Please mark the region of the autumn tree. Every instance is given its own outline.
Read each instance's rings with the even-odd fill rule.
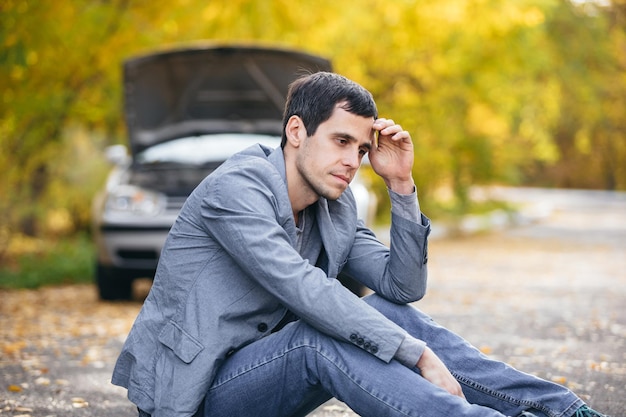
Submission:
[[[396,119],[412,132],[416,145],[415,175],[424,204],[428,204],[442,187],[453,190],[453,203],[463,208],[469,203],[468,190],[471,185],[498,182],[502,183],[626,189],[626,71],[625,0],[616,0],[609,4],[562,0],[465,0],[364,0],[358,4],[326,0],[298,2],[255,0],[204,1],[190,0],[36,2],[32,0],[6,0],[0,4],[0,168],[3,174],[0,183],[0,254],[13,234],[47,235],[64,218],[69,230],[88,228],[90,198],[102,182],[106,167],[101,154],[106,145],[125,141],[121,102],[120,63],[132,55],[191,41],[257,43],[302,49],[331,58],[337,71],[365,85],[375,95],[382,115]]]

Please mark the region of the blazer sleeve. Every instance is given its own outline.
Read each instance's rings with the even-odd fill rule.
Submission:
[[[374,235],[372,231],[368,229],[360,222],[354,243],[342,272],[362,283],[384,298],[396,303],[409,303],[421,299],[425,294],[427,285],[428,237],[430,230],[430,220],[419,212],[416,193],[410,196],[395,196],[391,193],[392,201],[392,210],[389,248],[382,244]],[[401,199],[414,198],[413,204],[409,203],[402,207]],[[404,208],[416,211],[410,216],[403,216]],[[419,222],[412,220],[419,218]]]

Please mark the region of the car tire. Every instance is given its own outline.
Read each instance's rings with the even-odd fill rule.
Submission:
[[[96,264],[96,281],[98,288],[100,299],[109,301],[122,300],[128,300],[132,299],[132,287],[133,277],[129,275],[126,271],[117,268]]]

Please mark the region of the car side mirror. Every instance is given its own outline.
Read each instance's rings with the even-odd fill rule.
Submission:
[[[117,144],[119,145],[114,145],[110,146],[105,149],[105,156],[107,160],[111,163],[115,165],[123,165],[127,163],[129,159],[129,156],[126,145]]]

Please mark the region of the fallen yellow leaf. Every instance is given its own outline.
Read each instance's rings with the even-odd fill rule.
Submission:
[[[551,379],[552,381],[560,384],[564,384],[567,382],[567,378],[563,376],[553,376]]]
[[[78,397],[75,397],[71,399],[72,403],[72,406],[75,408],[85,408],[89,406],[89,403],[82,398]]]

